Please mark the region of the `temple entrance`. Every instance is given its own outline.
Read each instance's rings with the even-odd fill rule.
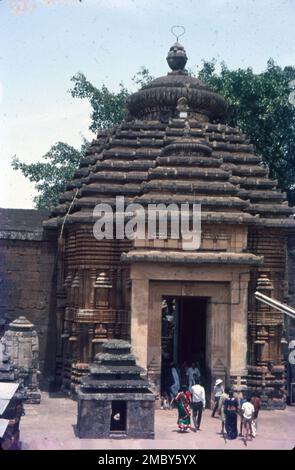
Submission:
[[[200,297],[178,297],[166,296],[162,298],[162,350],[161,391],[163,395],[166,392],[169,385],[171,365],[173,362],[176,366],[180,376],[180,382],[185,384],[186,378],[185,369],[193,363],[196,364],[201,374],[201,380],[205,386],[207,377],[206,364],[206,321],[207,299]]]

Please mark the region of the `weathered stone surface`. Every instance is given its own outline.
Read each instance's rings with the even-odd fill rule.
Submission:
[[[155,398],[146,379],[140,377],[141,368],[137,367],[132,358],[130,367],[132,372],[129,377],[126,373],[126,357],[133,357],[130,353],[130,343],[120,340],[110,340],[104,344],[102,353],[96,355],[94,364],[90,368],[90,375],[82,378],[80,387],[78,391],[78,417],[77,426],[79,438],[104,438],[114,436],[132,438],[154,438],[154,404]],[[117,418],[122,421],[122,426],[118,429],[111,425]]]
[[[43,232],[42,221],[48,215],[47,211],[13,209],[0,209],[1,230],[0,237],[0,317],[3,326],[0,330],[0,336],[11,322],[20,316],[24,316],[35,325],[36,331],[40,339],[40,352],[39,359],[40,363],[41,379],[45,385],[48,379],[53,380],[55,365],[54,353],[55,349],[55,294],[54,273],[56,249],[56,234]]]
[[[17,317],[17,319],[10,323],[1,341],[2,341],[5,346],[5,352],[10,358],[14,366],[18,370],[19,378],[26,391],[27,403],[40,403],[41,396],[39,388],[39,341],[38,336],[33,324],[27,320],[24,316]]]

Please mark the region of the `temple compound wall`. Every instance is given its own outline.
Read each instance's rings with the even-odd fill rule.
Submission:
[[[39,359],[39,364],[41,375],[41,383],[45,387],[54,376],[56,332],[55,323],[55,285],[54,270],[57,247],[56,238],[54,234],[47,231],[43,231],[42,222],[47,216],[47,211],[42,210],[0,209],[0,336],[2,336],[10,323],[22,315],[28,320],[33,323],[37,332],[40,344]]]

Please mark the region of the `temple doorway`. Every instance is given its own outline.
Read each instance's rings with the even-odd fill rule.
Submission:
[[[198,297],[178,297],[166,296],[162,298],[162,352],[161,389],[162,393],[166,393],[170,375],[171,363],[175,364],[179,373],[182,384],[186,378],[185,372],[185,368],[193,363],[197,364],[201,374],[201,380],[204,386],[207,382],[206,359],[206,326],[207,320],[206,315],[208,298]]]

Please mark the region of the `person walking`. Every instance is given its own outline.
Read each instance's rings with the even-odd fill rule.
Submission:
[[[201,386],[199,379],[196,379],[196,383],[193,385],[191,389],[192,401],[191,406],[192,408],[193,420],[196,433],[200,428],[201,421],[202,417],[202,413],[205,408],[206,405],[205,390],[203,386]]]
[[[223,380],[221,379],[217,379],[215,383],[213,392],[214,398],[214,405],[212,413],[211,417],[212,416],[214,419],[215,415],[216,411],[217,411],[220,398],[223,392],[223,388],[222,383],[223,385]]]
[[[183,385],[174,400],[177,404],[178,412],[178,418],[177,425],[178,423],[179,432],[184,432],[190,429],[190,405],[191,399],[190,394],[187,390],[187,387]]]

